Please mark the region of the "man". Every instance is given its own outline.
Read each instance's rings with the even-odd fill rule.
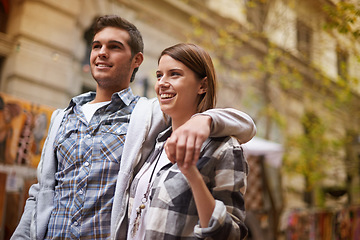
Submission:
[[[125,214],[124,203],[119,206],[118,202],[126,202],[127,197],[125,193],[134,173],[134,168],[138,169],[146,156],[139,156],[137,163],[130,163],[121,158],[127,131],[131,114],[138,102],[151,102],[151,107],[147,109],[151,126],[141,144],[151,149],[158,133],[166,127],[156,100],[145,100],[133,95],[129,86],[143,60],[143,43],[141,35],[134,25],[117,16],[103,16],[98,19],[95,26],[90,62],[92,74],[97,83],[96,93],[87,93],[73,98],[65,111],[59,110],[54,112],[51,125],[38,168],[38,183],[31,187],[23,215],[12,239],[118,239],[121,235],[119,226]],[[209,136],[210,132],[222,135],[237,135],[243,143],[249,140],[255,135],[255,127],[250,117],[242,112],[220,110],[193,117],[180,131],[174,131],[167,148],[171,160],[190,162],[198,156],[203,141]],[[131,149],[131,142],[126,151],[138,152],[136,148]]]

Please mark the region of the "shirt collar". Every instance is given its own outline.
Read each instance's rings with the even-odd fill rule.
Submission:
[[[172,132],[172,128],[171,126],[169,127],[165,130],[160,133],[159,134],[157,138],[157,141],[160,142],[165,142],[167,139],[168,138],[171,136]]]
[[[112,95],[111,102],[118,102],[120,98],[120,100],[127,106],[135,99],[135,96],[132,91],[130,87],[117,92],[116,92]],[[67,108],[68,109],[76,105],[80,105],[80,106],[95,99],[96,93],[97,92],[87,92],[72,98]]]
[[[133,101],[135,97],[130,87],[127,88],[119,92],[114,93],[112,96],[112,100],[113,102],[115,98],[120,98],[125,105],[128,106],[129,106],[132,101]]]

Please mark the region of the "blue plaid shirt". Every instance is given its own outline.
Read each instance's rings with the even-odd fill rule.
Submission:
[[[55,188],[54,207],[49,221],[47,234],[45,239],[108,239],[110,235],[110,222],[113,199],[121,158],[130,116],[139,98],[133,94],[130,87],[113,95],[110,103],[97,110],[88,124],[81,109],[82,105],[94,99],[96,93],[87,93],[72,99],[59,130],[54,144],[54,148],[58,163],[58,167],[55,177],[57,184]]]

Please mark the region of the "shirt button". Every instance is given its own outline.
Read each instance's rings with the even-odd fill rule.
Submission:
[[[89,162],[85,162],[84,164],[86,167],[90,165],[90,163]]]
[[[87,134],[86,137],[89,139],[92,137],[91,134]]]
[[[78,194],[79,193],[81,196],[83,194],[83,190],[79,190]]]
[[[78,222],[75,221],[74,224],[74,226],[78,226]]]

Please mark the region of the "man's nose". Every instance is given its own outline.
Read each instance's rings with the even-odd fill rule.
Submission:
[[[99,57],[108,57],[108,52],[106,47],[104,46],[102,46],[99,52]]]

